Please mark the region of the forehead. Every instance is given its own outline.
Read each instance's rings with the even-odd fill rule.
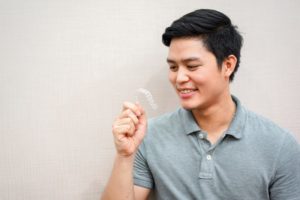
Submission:
[[[197,37],[191,37],[187,38],[173,38],[171,42],[169,48],[168,56],[167,60],[177,61],[180,60],[187,59],[191,57],[196,58],[200,58],[204,59],[205,56],[206,58],[209,54],[213,54],[212,53],[208,51],[204,44],[202,39]]]

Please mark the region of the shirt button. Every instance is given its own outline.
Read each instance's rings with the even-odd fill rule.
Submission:
[[[211,155],[208,155],[206,156],[207,160],[211,160],[212,159]]]
[[[200,139],[203,139],[204,138],[204,134],[202,133],[200,133],[199,136]]]

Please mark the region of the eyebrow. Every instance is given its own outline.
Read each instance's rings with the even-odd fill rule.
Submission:
[[[197,57],[191,57],[181,60],[184,64],[185,63],[193,61],[198,61],[201,59]],[[175,63],[177,62],[169,58],[167,58],[167,63]]]

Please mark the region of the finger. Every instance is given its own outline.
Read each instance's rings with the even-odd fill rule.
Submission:
[[[121,135],[125,135],[130,131],[131,127],[129,124],[124,124],[122,125],[117,125],[113,127],[113,132],[116,137],[120,136]]]
[[[138,117],[129,109],[128,109],[124,111],[123,111],[119,117],[119,119],[126,118],[130,118],[133,122],[136,126],[137,125],[139,121]]]
[[[135,125],[133,121],[130,117],[125,117],[127,118],[120,118],[117,120],[116,121],[114,124],[117,125],[124,125],[129,124],[133,126],[134,128],[135,126]]]
[[[130,109],[134,114],[135,112],[135,115],[139,116],[141,115],[141,111],[140,110],[136,104],[129,102],[124,102],[123,105],[123,110]]]
[[[139,123],[136,127],[136,131],[134,136],[138,141],[142,141],[146,133],[147,129],[147,117],[145,112],[143,112],[143,113],[139,118]]]
[[[138,117],[139,123],[138,125],[141,125],[145,126],[147,123],[147,118],[146,113],[142,107],[140,107],[140,111],[142,114]]]
[[[136,102],[136,105],[141,114],[141,115],[145,113],[145,110],[144,109],[139,102]]]
[[[113,129],[115,139],[119,141],[120,139],[129,137],[133,137],[134,132],[132,126],[128,125],[124,125],[116,127],[115,126],[114,131]]]
[[[113,127],[113,131],[114,135],[118,136],[119,135],[123,135],[132,136],[134,134],[135,130],[136,129],[134,124],[130,118],[123,118],[125,119],[118,120],[114,123]]]

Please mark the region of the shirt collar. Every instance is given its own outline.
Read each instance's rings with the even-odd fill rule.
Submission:
[[[237,97],[236,97],[232,95],[232,98],[236,105],[236,109],[235,114],[231,123],[229,127],[225,133],[226,135],[230,135],[237,139],[238,139],[242,138],[243,134],[243,128],[245,124],[246,116],[246,111],[244,107],[241,104]],[[201,129],[196,122],[193,115],[191,111],[183,108],[182,107],[179,111],[181,120],[184,130],[187,135],[190,134],[197,132],[201,132]]]
[[[230,135],[238,139],[242,138],[243,134],[243,129],[245,125],[246,121],[247,114],[246,110],[241,104],[238,98],[232,95],[232,98],[236,105],[236,111],[232,121],[229,127],[225,133],[226,135]]]
[[[183,108],[180,108],[179,111],[180,120],[182,124],[184,131],[187,135],[193,133],[198,132],[202,131],[201,130],[195,120],[193,115],[191,111]]]

